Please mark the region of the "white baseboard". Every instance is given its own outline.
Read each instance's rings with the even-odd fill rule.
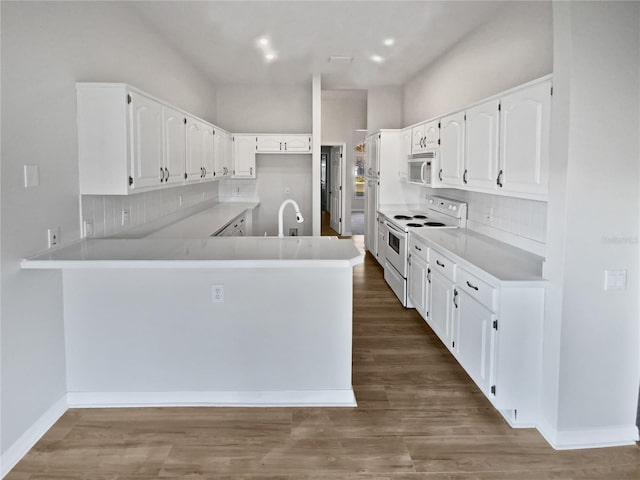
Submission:
[[[25,431],[0,457],[0,478],[6,476],[9,472],[68,409],[66,394],[54,404]]]
[[[638,429],[635,425],[631,426],[607,427],[591,429],[558,430],[548,425],[542,425],[538,424],[537,428],[540,433],[551,446],[557,450],[566,450],[609,447],[629,445],[633,445],[639,438],[638,433]]]
[[[69,392],[67,396],[69,408],[125,407],[190,406],[227,406],[250,407],[292,407],[296,406],[307,407],[311,406],[326,407],[351,407],[358,406],[352,389],[347,390],[287,391],[229,391],[175,392]]]

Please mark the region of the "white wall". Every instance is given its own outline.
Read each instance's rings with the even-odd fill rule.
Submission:
[[[298,234],[302,236],[312,236],[312,177],[311,173],[312,163],[312,158],[310,154],[298,155],[285,155],[264,154],[257,155],[256,166],[256,191],[260,201],[260,206],[257,212],[258,218],[254,226],[254,235],[278,235],[278,211],[281,204],[285,199],[291,198],[297,202],[305,221],[301,224],[296,223],[294,209],[290,206],[286,207],[283,214],[284,235],[288,235],[289,228],[298,228]]]
[[[380,129],[402,128],[403,88],[396,86],[386,86],[367,89],[367,129],[370,134]]]
[[[344,201],[342,217],[344,221],[342,234],[349,235],[351,231],[350,215],[353,192],[353,154],[356,141],[362,137],[356,130],[367,128],[367,92],[363,90],[323,90],[322,95],[322,145],[346,143],[346,150],[343,154],[343,197]]]
[[[233,85],[223,84],[217,86],[217,124],[228,131],[236,133],[311,133],[312,127],[312,107],[311,84],[304,86],[252,85]]]
[[[512,2],[497,13],[494,19],[471,33],[405,85],[403,113],[405,126],[442,114],[454,111],[466,105],[552,72],[552,15],[551,2]]]
[[[551,282],[545,329],[545,376],[543,410],[546,432],[558,445],[565,446],[597,441],[633,440],[640,372],[639,359],[638,291],[640,287],[638,237],[640,214],[639,204],[640,146],[638,142],[640,127],[640,4],[636,2],[571,2],[554,6],[554,121],[549,209],[548,238],[549,253],[544,274]],[[628,271],[627,288],[620,291],[603,291],[604,269],[624,269]]]
[[[46,229],[51,226],[60,226],[62,243],[79,238],[79,213],[75,88],[75,81],[100,81],[127,82],[211,121],[215,120],[215,89],[201,73],[192,67],[158,35],[139,20],[126,4],[81,2],[2,2],[2,148],[2,398],[2,454],[6,452],[33,423],[66,392],[61,275],[55,272],[21,272],[18,263],[21,258],[46,247]],[[27,189],[23,187],[23,164],[36,164],[40,172],[40,187]]]

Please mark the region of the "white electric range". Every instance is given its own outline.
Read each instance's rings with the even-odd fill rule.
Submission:
[[[384,245],[378,247],[384,249],[384,276],[385,280],[405,307],[412,308],[407,293],[408,251],[408,234],[411,229],[446,228],[466,228],[467,212],[467,203],[436,196],[427,196],[426,201],[426,207],[420,210],[400,209],[396,208],[378,211],[385,219],[381,227],[387,230],[382,232],[385,239]]]

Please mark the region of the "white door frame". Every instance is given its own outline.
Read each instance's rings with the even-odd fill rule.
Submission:
[[[340,182],[343,187],[339,194],[340,196],[340,218],[343,220],[339,223],[340,227],[340,231],[338,233],[342,235],[344,232],[345,218],[346,220],[345,211],[345,197],[344,193],[346,189],[345,187],[346,171],[346,142],[322,142],[321,147],[342,147],[342,157],[340,163]],[[330,156],[328,160],[330,161]]]

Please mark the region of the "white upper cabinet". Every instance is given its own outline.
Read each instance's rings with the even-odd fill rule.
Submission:
[[[163,153],[163,118],[162,105],[145,96],[131,91],[130,96],[132,158],[132,174],[133,182],[132,187],[141,188],[159,185],[163,182],[165,177]]]
[[[255,135],[237,134],[233,136],[233,161],[234,165],[233,170],[233,176],[236,178],[255,178],[256,173],[255,168],[256,140]]]
[[[463,184],[464,168],[464,152],[465,130],[464,111],[441,118],[440,138],[441,142],[440,149],[440,168],[438,172],[434,172],[436,181],[440,181],[443,186],[457,186]]]
[[[213,180],[215,155],[213,126],[181,110],[125,84],[105,83],[77,83],[78,149],[81,194],[112,195],[122,195],[183,184],[187,181]]]
[[[257,153],[311,153],[311,135],[306,134],[276,135],[267,134],[265,135],[257,135],[255,138]]]
[[[199,181],[203,179],[204,151],[204,124],[197,119],[189,116],[187,120],[186,136],[187,140],[186,147],[186,158],[185,179],[189,182]]]
[[[437,120],[427,123],[423,123],[412,128],[412,153],[422,153],[431,149],[437,148],[440,142],[439,122]]]
[[[410,128],[407,128],[401,131],[401,143],[400,164],[398,172],[398,175],[401,180],[408,180],[408,158],[411,153],[411,147],[412,133]]]
[[[499,114],[499,101],[496,99],[471,108],[466,110],[466,148],[465,173],[463,177],[463,183],[474,187],[494,188],[496,184],[498,165]]]
[[[164,182],[168,184],[182,183],[184,180],[184,174],[186,158],[186,151],[185,147],[186,137],[186,118],[183,113],[166,105],[163,109],[164,135]]]
[[[551,81],[546,81],[501,97],[500,134],[500,162],[498,175],[496,181],[498,188],[504,191],[528,194],[546,194],[548,189],[550,115],[551,89]]]

